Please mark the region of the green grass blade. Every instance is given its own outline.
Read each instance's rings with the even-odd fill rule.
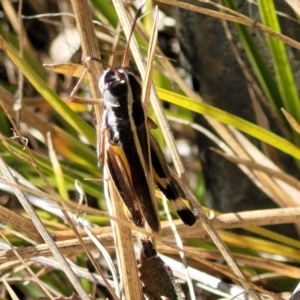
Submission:
[[[289,112],[296,118],[299,123],[300,120],[300,109],[299,98],[296,85],[293,76],[289,61],[287,55],[284,43],[281,41],[269,35],[266,35],[267,42],[272,59],[279,91],[281,95],[283,107]],[[281,32],[276,12],[273,1],[267,0],[258,1],[258,5],[263,23],[278,32]]]
[[[119,21],[117,15],[111,2],[107,1],[99,0],[92,0],[91,2],[94,7],[96,12],[101,12],[101,14],[103,14],[108,22],[115,28],[116,28]]]
[[[71,125],[76,129],[76,131],[86,137],[91,144],[95,144],[95,132],[93,128],[89,126],[86,122],[75,113],[58,97],[38,75],[34,72],[30,66],[25,60],[20,58],[14,49],[9,46],[0,35],[0,47],[5,53],[22,72],[25,76],[42,96],[47,100],[56,111],[60,115]]]
[[[209,105],[196,101],[186,97],[163,89],[157,88],[157,91],[160,98],[176,105],[184,107],[190,110],[213,118],[218,120],[223,123],[234,126],[236,128],[260,140],[265,142],[286,153],[300,160],[300,149],[293,144],[283,138],[280,137],[271,132],[264,129],[256,125],[238,117]]]
[[[68,187],[74,186],[75,179],[80,180],[86,193],[94,196],[100,198],[102,194],[101,192],[102,190],[99,181],[94,181],[84,180],[84,178],[92,178],[99,179],[102,177],[99,169],[95,166],[93,171],[91,170],[87,170],[80,165],[62,160],[60,163],[63,173],[64,179]],[[6,150],[10,150],[6,156],[6,160],[10,161],[8,155],[11,156],[11,160],[15,161],[17,156],[20,160],[19,170],[22,175],[27,178],[31,178],[31,182],[39,186],[44,186],[44,182],[42,180],[38,175],[34,167],[29,164],[31,159],[28,153],[24,151],[23,147],[12,141],[7,141],[8,149],[4,149],[7,147],[0,143],[0,150],[4,152]],[[53,167],[50,162],[48,157],[43,156],[36,152],[33,152],[35,160],[41,169],[47,176],[49,180],[54,187],[57,187],[57,183],[54,177],[53,171]]]
[[[278,89],[277,84],[273,77],[272,73],[269,69],[254,39],[251,35],[248,28],[242,25],[234,24],[236,29],[240,40],[246,53],[255,75],[261,87],[269,102],[276,111],[279,116],[281,116],[280,109],[282,107],[282,103],[281,96]],[[233,10],[237,11],[237,7],[232,0],[225,0],[224,2],[227,7]]]

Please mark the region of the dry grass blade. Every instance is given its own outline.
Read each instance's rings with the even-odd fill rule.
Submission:
[[[88,248],[85,244],[80,234],[78,232],[74,225],[73,227],[73,232],[75,233],[78,240],[82,246],[87,256],[97,272],[101,277],[106,286],[110,293],[113,298],[113,299],[118,300],[119,298],[116,294],[114,290],[107,280],[106,275],[102,270],[98,263],[91,253]]]
[[[2,279],[2,283],[3,282],[5,287],[6,287],[9,294],[13,300],[19,300],[18,296],[16,294],[9,284],[7,282],[5,279]]]
[[[278,205],[283,207],[296,206],[298,205],[296,199],[299,199],[300,195],[300,191],[290,186],[287,186],[286,183],[276,179],[273,181],[271,177],[261,172],[255,171],[253,172],[257,176],[263,185],[267,187],[272,196],[272,198]],[[241,150],[242,155],[239,153],[239,157],[248,159],[246,158],[250,157],[254,161],[262,164],[275,170],[279,171],[280,169],[269,159],[260,151],[250,143],[248,139],[238,131],[231,127],[229,128],[238,143],[244,147]]]
[[[286,119],[289,123],[292,128],[299,134],[300,134],[300,126],[299,124],[294,117],[283,108],[281,109]]]
[[[80,78],[82,75],[84,71],[84,67],[83,65],[75,64],[67,63],[69,64],[62,63],[64,64],[44,64],[43,66],[47,68],[48,68],[54,72],[61,73],[59,74],[64,74]]]
[[[43,240],[39,233],[31,221],[6,208],[2,206],[0,206],[0,216],[1,222],[2,222],[9,225],[18,230],[18,231],[23,233],[32,239],[39,242],[43,242]]]
[[[264,269],[269,271],[267,272],[277,273],[279,277],[284,275],[293,278],[297,279],[300,269],[296,267],[273,260],[262,258],[255,257],[243,254],[235,254],[235,257],[240,264],[246,265],[250,267]],[[192,247],[187,247],[186,249],[189,253],[193,253],[209,260],[216,260],[223,259],[219,252],[215,251],[199,249],[195,249]],[[176,255],[176,251],[162,245],[159,246],[159,250],[166,255],[168,254],[172,255]]]
[[[97,236],[93,235],[91,231],[86,227],[84,227],[84,231],[86,232],[88,236],[95,245],[100,252],[102,254],[108,265],[108,267],[112,275],[114,283],[115,283],[116,290],[116,294],[119,295],[120,295],[120,288],[118,280],[118,276],[113,262],[111,257],[107,250],[106,250],[96,237]],[[105,278],[103,278],[103,280],[106,284],[106,286],[109,284],[107,279]]]
[[[35,280],[39,285],[45,293],[51,300],[55,300],[54,298],[46,288],[39,278],[36,275],[33,271],[20,255],[18,253],[14,248],[13,246],[5,236],[1,230],[0,233],[0,234],[6,243],[10,246],[12,250],[25,267],[30,274]]]
[[[237,164],[242,164],[250,168],[251,169],[255,169],[264,172],[270,176],[275,177],[284,181],[290,185],[297,189],[300,189],[300,183],[298,180],[291,176],[281,171],[279,171],[272,169],[260,164],[254,162],[230,155],[226,154],[221,151],[217,149],[211,148],[211,150],[217,153],[228,160]]]
[[[183,249],[183,243],[181,238],[173,221],[168,207],[166,198],[164,196],[163,199],[163,204],[169,223],[170,223],[170,227],[173,232],[174,237],[176,242],[176,244],[178,247]],[[190,296],[192,300],[195,300],[195,293],[191,278],[188,270],[188,266],[186,257],[184,253],[180,252],[179,254],[182,262],[185,275],[185,279],[188,285],[189,289]]]
[[[148,112],[149,108],[150,95],[151,91],[151,86],[152,82],[151,77],[152,67],[155,56],[156,44],[157,44],[158,28],[158,8],[156,5],[154,15],[154,19],[148,50],[148,54],[146,70],[145,75],[143,78],[143,91],[142,93],[143,97],[143,101],[145,108],[146,112]]]
[[[100,58],[100,56],[95,33],[92,21],[92,17],[89,5],[86,0],[72,0],[71,2],[73,8],[77,26],[81,38],[82,44],[82,48],[84,59],[91,57],[96,58]],[[90,60],[87,62],[88,68],[88,73],[92,97],[95,99],[100,99],[100,92],[98,88],[98,83],[102,69],[98,61],[94,60]],[[101,125],[102,107],[99,105],[95,105],[94,107],[96,122],[97,146],[97,152],[99,152],[99,146],[101,129]]]
[[[112,225],[119,268],[121,280],[124,288],[124,294],[126,299],[142,299],[140,284],[137,267],[133,244],[133,239],[132,232],[131,228],[125,226],[117,222],[118,223],[112,224]],[[107,194],[106,197],[111,199],[112,208],[114,213],[114,216],[118,219],[124,220],[125,219],[123,202],[121,200],[115,189],[111,180],[107,182],[108,188],[109,197]]]
[[[286,0],[286,1],[297,14],[300,15],[300,5],[299,1],[295,0]]]

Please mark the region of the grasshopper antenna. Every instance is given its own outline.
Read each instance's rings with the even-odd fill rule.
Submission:
[[[87,68],[85,63],[92,60],[96,61],[111,69],[112,67],[107,63],[101,59],[94,57],[89,56],[89,57],[86,58],[84,64],[86,68]]]
[[[122,64],[123,69],[124,68],[128,67],[130,59],[130,44],[131,38],[134,32],[135,26],[138,20],[141,15],[143,9],[145,5],[145,3],[141,5],[141,6],[138,10],[133,21],[130,32],[128,39],[128,42],[125,49],[125,52]]]

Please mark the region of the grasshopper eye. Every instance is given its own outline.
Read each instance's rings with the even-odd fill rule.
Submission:
[[[110,82],[108,87],[108,91],[112,94],[111,95],[118,98],[123,96],[127,96],[128,90],[127,85],[125,81],[126,80],[119,80],[115,78],[114,81]]]

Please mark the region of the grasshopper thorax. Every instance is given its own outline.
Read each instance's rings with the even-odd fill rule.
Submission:
[[[114,69],[108,69],[101,77],[101,78],[99,82],[99,88],[105,100],[105,94],[109,93],[114,97],[119,97],[126,96],[128,92],[128,86],[127,88],[125,69],[121,68],[118,68]]]
[[[130,66],[125,68],[123,67],[109,68],[101,77],[99,83],[99,88],[104,100],[105,106],[120,106],[125,105],[124,101],[126,98],[127,102],[131,102],[129,96],[133,102],[140,101],[141,91],[141,78],[139,73],[136,67]],[[123,103],[119,102],[122,101]]]

